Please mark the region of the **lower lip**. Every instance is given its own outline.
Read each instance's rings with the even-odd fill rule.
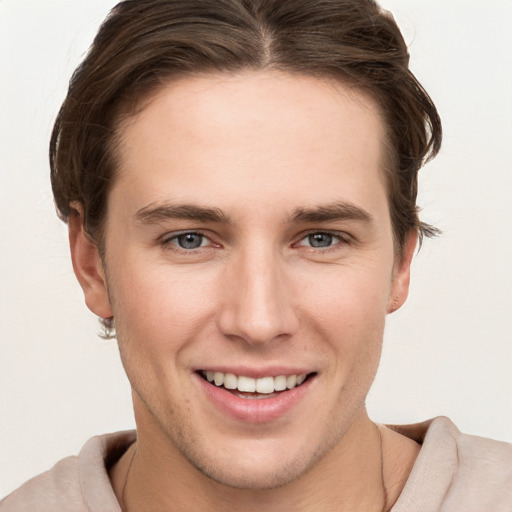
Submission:
[[[210,401],[219,410],[235,419],[250,423],[262,423],[274,421],[283,416],[297,406],[298,406],[312,386],[314,378],[309,378],[301,385],[290,390],[280,392],[273,397],[257,399],[247,399],[241,398],[223,388],[209,383],[197,374],[193,375]]]

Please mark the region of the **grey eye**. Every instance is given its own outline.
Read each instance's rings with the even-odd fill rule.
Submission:
[[[327,233],[316,233],[308,235],[308,241],[310,246],[319,248],[322,247],[328,247],[332,245],[335,237],[331,234]]]
[[[195,249],[203,246],[204,236],[198,233],[188,233],[177,236],[175,240],[179,246],[184,249]]]

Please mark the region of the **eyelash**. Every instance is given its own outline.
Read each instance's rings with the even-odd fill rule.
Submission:
[[[304,247],[306,251],[311,251],[325,253],[340,249],[340,245],[345,246],[351,243],[350,237],[347,233],[343,232],[324,230],[312,230],[301,235],[300,239],[292,244],[292,247]],[[204,232],[198,231],[180,231],[169,236],[165,236],[160,243],[164,248],[168,248],[178,253],[187,255],[196,254],[200,250],[207,250],[213,247],[220,247],[220,245],[214,243]],[[300,244],[305,240],[315,235],[321,235],[331,237],[338,241],[328,246],[320,247],[315,247],[311,245]],[[178,245],[179,238],[186,236],[196,236],[201,237],[201,244],[197,247],[185,248]],[[208,245],[202,246],[205,240],[209,241]]]

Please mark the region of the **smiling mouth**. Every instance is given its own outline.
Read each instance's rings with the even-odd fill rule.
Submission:
[[[204,380],[217,387],[221,387],[241,398],[248,399],[252,399],[271,398],[282,392],[290,390],[300,386],[307,380],[312,377],[315,373],[307,374],[294,375],[271,377],[253,378],[241,375],[239,376],[231,373],[227,373],[210,371],[200,371],[199,374]]]

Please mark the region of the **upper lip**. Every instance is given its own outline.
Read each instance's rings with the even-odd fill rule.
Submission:
[[[259,368],[244,366],[207,365],[196,370],[196,372],[207,371],[220,372],[225,374],[230,373],[239,376],[244,376],[256,379],[266,377],[272,377],[296,375],[315,373],[311,368],[283,366],[259,367]]]

